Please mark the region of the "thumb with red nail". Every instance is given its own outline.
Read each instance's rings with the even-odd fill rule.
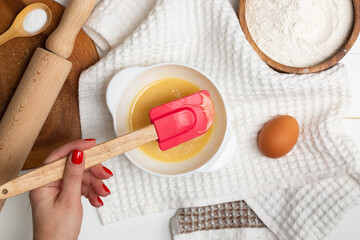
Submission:
[[[83,214],[83,210],[81,202],[81,195],[85,196],[94,207],[101,207],[103,203],[100,197],[107,197],[111,192],[103,182],[104,179],[108,179],[113,175],[111,171],[100,164],[84,171],[85,163],[86,160],[83,151],[96,145],[95,139],[87,139],[72,142],[55,150],[49,155],[45,161],[47,163],[54,161],[63,157],[68,156],[64,171],[64,174],[62,179],[31,191],[29,195],[32,209],[33,221],[33,236],[35,240],[50,239],[77,239],[80,231]]]

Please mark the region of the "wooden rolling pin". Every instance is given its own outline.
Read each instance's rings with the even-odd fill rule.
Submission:
[[[37,48],[18,86],[0,123],[0,185],[18,176],[25,161],[62,87],[72,67],[72,63],[66,59],[71,55],[76,37],[81,28],[86,21],[96,3],[96,0],[72,0],[67,7],[58,28],[49,36],[46,43],[46,47],[49,51],[39,48]],[[0,200],[0,212],[5,202],[5,200]]]

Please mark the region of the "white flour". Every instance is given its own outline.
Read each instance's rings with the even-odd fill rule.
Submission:
[[[267,56],[280,63],[294,67],[309,67],[320,63],[336,54],[347,40],[353,26],[353,5],[351,0],[248,0],[246,3],[246,19],[249,31],[253,39],[258,46]]]
[[[32,34],[34,34],[36,33],[43,28],[47,21],[47,15],[45,11],[41,9],[36,9],[27,14],[26,16],[23,23],[23,27],[25,30],[26,31]]]

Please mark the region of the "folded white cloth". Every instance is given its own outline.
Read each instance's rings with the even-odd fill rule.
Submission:
[[[298,230],[291,231],[292,227],[299,227],[298,223],[287,216],[294,212],[303,218],[308,213],[313,201],[319,201],[318,191],[324,191],[323,185],[315,191],[307,191],[306,187],[294,190],[282,190],[263,196],[258,195],[281,189],[298,187],[330,177],[342,176],[356,172],[359,168],[359,153],[350,138],[346,136],[341,128],[341,117],[349,100],[349,88],[346,70],[341,64],[319,74],[299,75],[280,74],[274,71],[261,61],[247,42],[240,28],[237,17],[228,1],[218,0],[140,0],[104,0],[93,13],[85,28],[99,46],[106,51],[115,46],[102,60],[81,75],[79,87],[80,114],[83,137],[95,137],[100,142],[111,139],[114,135],[112,120],[105,103],[105,93],[108,82],[114,74],[125,67],[137,65],[141,66],[164,62],[178,62],[192,65],[202,70],[215,79],[229,104],[231,124],[237,134],[238,146],[234,160],[223,170],[209,174],[199,174],[178,178],[161,178],[147,174],[133,165],[123,155],[105,163],[116,174],[107,182],[113,194],[104,200],[105,206],[99,210],[99,215],[103,223],[109,223],[145,214],[181,207],[198,206],[221,202],[245,199],[270,229],[281,239],[305,239]],[[290,154],[280,159],[272,160],[261,155],[256,146],[257,133],[265,122],[280,114],[291,114],[298,120],[301,130],[298,142]],[[330,186],[325,194],[335,194],[335,203],[326,198],[322,202],[328,206],[340,205],[347,206],[337,188],[338,180],[327,180]],[[312,220],[320,227],[334,220],[320,218],[321,214],[314,217],[308,214],[305,219]],[[349,177],[344,177],[344,189],[358,189],[360,185]],[[295,200],[286,211],[280,211],[287,203],[279,200],[287,197]],[[296,204],[297,197],[304,197],[304,204]],[[132,16],[138,7],[142,9],[139,16]],[[274,204],[274,213],[267,203]],[[132,10],[133,2],[137,8]],[[309,226],[304,232],[312,230]],[[254,196],[260,196],[253,199],[248,199]]]
[[[301,240],[324,239],[338,223],[349,209],[360,204],[360,174],[353,174],[355,175],[328,179],[296,189],[279,190],[275,192],[267,194],[250,199],[246,199],[246,202],[269,229],[281,240]]]
[[[266,228],[257,229],[251,228],[238,228],[234,229],[211,230],[207,231],[198,231],[190,233],[182,234],[177,235],[173,236],[173,240],[276,240],[277,238],[273,235],[271,231]]]
[[[151,9],[155,6],[156,0],[128,0],[124,1],[116,0],[103,0],[94,10],[83,28],[101,50],[105,52],[116,46],[132,33],[147,16]]]

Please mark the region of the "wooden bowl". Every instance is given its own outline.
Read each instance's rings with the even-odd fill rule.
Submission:
[[[354,24],[352,32],[349,37],[348,41],[343,45],[337,54],[321,63],[317,65],[309,67],[302,68],[292,67],[279,63],[275,61],[262,52],[254,41],[251,35],[247,26],[245,14],[245,8],[246,0],[240,0],[238,15],[241,27],[244,33],[247,40],[262,60],[266,63],[272,68],[280,72],[290,73],[297,74],[303,74],[319,72],[329,68],[333,66],[341,60],[349,51],[354,44],[359,34],[360,28],[360,0],[353,0],[354,14]]]

